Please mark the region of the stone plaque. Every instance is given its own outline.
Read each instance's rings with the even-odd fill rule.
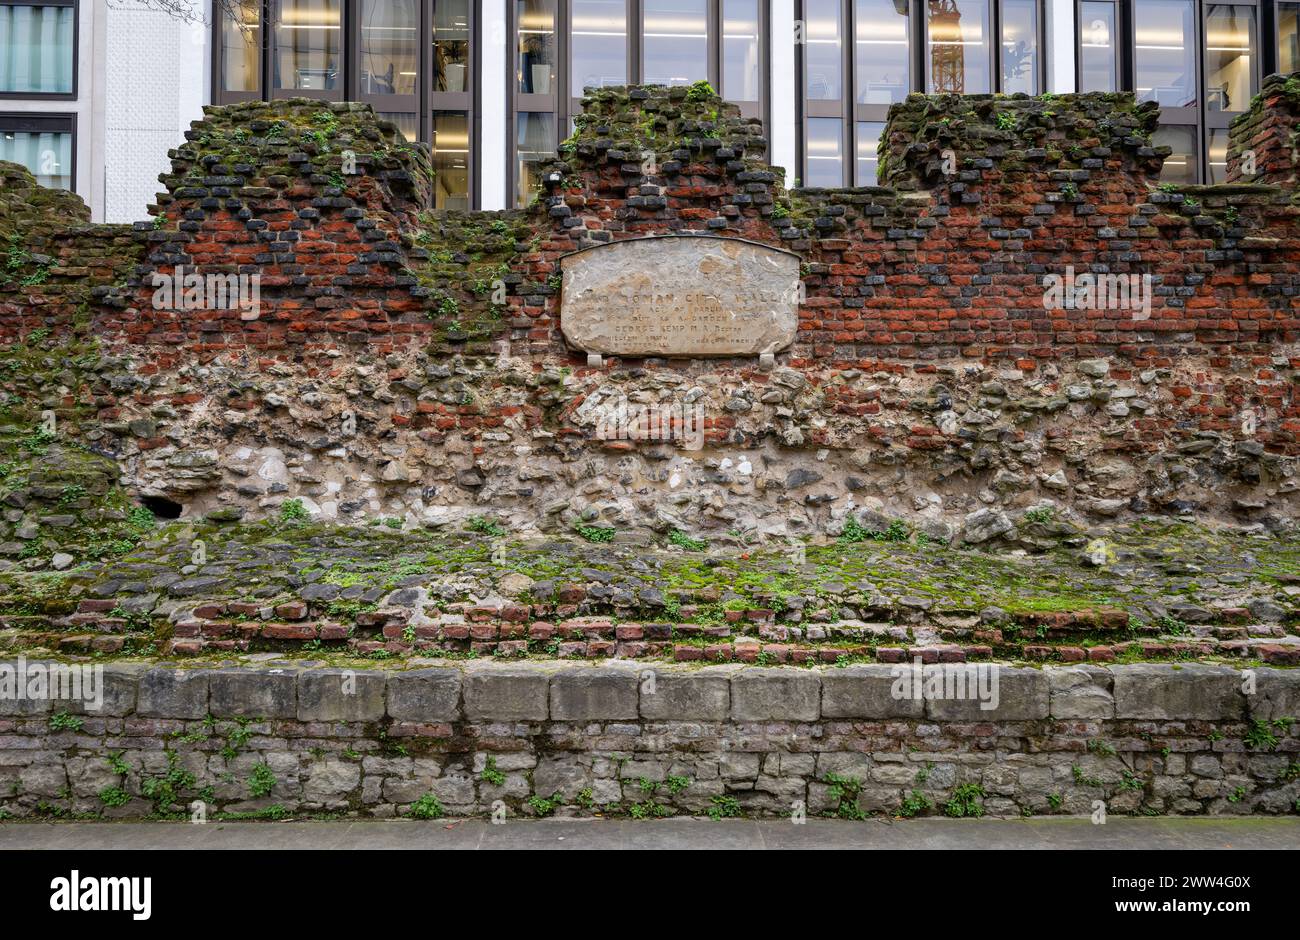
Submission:
[[[568,342],[579,349],[604,355],[681,357],[752,356],[778,351],[793,342],[798,322],[800,260],[788,252],[746,240],[705,236],[663,236],[618,241],[578,251],[562,258],[561,328]]]

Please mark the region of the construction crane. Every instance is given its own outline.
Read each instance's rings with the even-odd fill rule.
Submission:
[[[929,0],[929,17],[931,40],[931,76],[934,93],[964,93],[964,46],[961,41],[960,11],[955,0]]]

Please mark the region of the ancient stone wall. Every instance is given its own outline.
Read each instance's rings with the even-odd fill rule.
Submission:
[[[54,413],[61,429],[44,450],[54,464],[106,461],[120,474],[121,500],[159,499],[188,518],[260,518],[299,498],[313,517],[353,523],[394,517],[407,527],[443,526],[488,513],[514,531],[570,530],[576,523],[750,536],[837,534],[847,519],[902,518],[944,540],[1010,529],[1017,515],[1049,501],[1062,516],[1094,521],[1145,513],[1198,514],[1276,529],[1294,515],[1300,410],[1297,400],[1295,207],[1280,148],[1265,148],[1263,182],[1219,187],[1156,187],[1162,152],[1150,144],[1156,112],[1122,95],[910,98],[894,110],[882,150],[882,188],[786,191],[765,161],[761,128],[700,87],[596,91],[525,213],[429,213],[430,157],[363,106],[296,100],[210,108],[174,152],[153,220],[128,227],[87,225],[74,197],[39,193],[18,169],[7,170],[0,230],[11,246],[0,290],[0,334],[11,339],[10,410],[10,532],[31,532],[58,492],[30,484],[31,450],[18,447],[42,413]],[[690,232],[740,237],[799,253],[805,296],[795,342],[766,369],[755,358],[608,360],[596,369],[562,338],[559,259],[575,249],[619,239]],[[679,441],[610,440],[597,432],[602,411],[619,400],[699,405],[705,447],[687,453]],[[1045,309],[1043,278],[1068,270],[1151,279],[1150,309]],[[259,312],[156,304],[155,280],[181,271],[261,278]],[[4,553],[27,561],[87,540],[46,527],[42,549],[23,536],[0,540]],[[1239,129],[1300,111],[1272,80]]]
[[[999,668],[996,701],[898,697],[899,670],[886,666],[798,669],[505,665],[345,671],[283,664],[283,668],[179,669],[124,663],[105,667],[104,703],[98,714],[55,702],[0,699],[0,815],[74,817],[190,816],[200,800],[209,819],[331,813],[374,815],[621,815],[789,816],[798,812],[859,820],[870,816],[1087,814],[1105,813],[1152,815],[1290,813],[1300,799],[1300,742],[1292,719],[1300,710],[1300,676],[1288,671],[1159,665]]]
[[[14,694],[0,662],[0,815],[173,814],[199,799],[214,813],[471,813],[630,813],[865,814],[1092,812],[1217,813],[1297,811],[1297,676],[1274,668],[1300,664],[1300,425],[1294,127],[1300,108],[1296,76],[1273,79],[1233,128],[1232,186],[1161,187],[1154,109],[1121,95],[912,98],[895,108],[882,147],[880,188],[785,191],[760,132],[705,87],[605,89],[592,95],[527,211],[432,213],[430,155],[363,106],[294,100],[208,109],[176,150],[151,222],[93,226],[77,197],[40,189],[21,167],[0,168],[0,646],[106,670],[109,703],[99,714]],[[735,238],[782,250],[774,269],[801,289],[792,343],[766,356],[592,358],[565,343],[562,257],[627,239],[691,234]],[[999,675],[1000,705],[893,696],[891,668],[914,661]],[[1052,302],[1044,279],[1070,271],[1141,285],[1143,303]],[[608,416],[644,406],[697,413],[699,437],[609,435]],[[257,280],[257,304],[190,304],[182,275]],[[186,673],[152,665],[165,656],[194,657]]]

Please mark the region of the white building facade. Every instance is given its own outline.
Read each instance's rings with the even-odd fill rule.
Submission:
[[[1300,69],[1300,4],[1258,0],[1219,5],[1198,0],[233,0],[233,18],[211,0],[192,0],[192,22],[181,21],[139,0],[0,0],[0,158],[25,163],[45,185],[75,189],[89,203],[94,220],[129,221],[145,218],[168,157],[205,104],[297,97],[369,102],[412,137],[430,143],[438,173],[436,207],[498,209],[527,203],[536,167],[569,133],[585,86],[708,82],[747,115],[764,121],[774,164],[786,168],[790,185],[827,186],[873,185],[877,145],[889,106],[912,91],[1025,94],[1128,90],[1161,105],[1162,127],[1155,142],[1173,148],[1164,173],[1173,182],[1218,182],[1226,164],[1227,124],[1255,95],[1264,74]]]

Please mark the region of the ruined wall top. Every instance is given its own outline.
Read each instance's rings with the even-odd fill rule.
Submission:
[[[22,165],[0,161],[0,236],[31,234],[38,230],[49,232],[65,229],[71,224],[90,222],[90,211],[80,197],[68,191],[47,188],[38,184],[30,172]]]
[[[1297,180],[1297,144],[1300,139],[1297,128],[1300,118],[1300,72],[1289,75],[1275,74],[1265,78],[1260,93],[1252,99],[1246,112],[1234,119],[1230,128],[1227,179],[1231,183],[1252,183],[1284,186],[1294,190]]]
[[[427,207],[431,201],[433,173],[427,144],[407,142],[394,123],[378,116],[368,104],[349,102],[320,102],[302,97],[273,102],[250,102],[226,106],[205,106],[203,119],[193,122],[184,144],[169,152],[173,172],[158,177],[168,191],[158,199],[163,211],[178,202],[242,195],[246,198],[313,193],[353,195],[358,186],[373,187],[377,197],[394,209]]]
[[[1023,95],[926,95],[915,93],[891,107],[881,146],[880,177],[882,184],[902,190],[929,189],[957,172],[963,180],[988,178],[985,171],[996,170],[1000,177],[1033,179],[1053,172],[1103,167],[1128,178],[1135,186],[1157,178],[1169,148],[1152,146],[1151,137],[1158,124],[1158,107],[1152,102],[1137,104],[1132,93],[1101,93],[1050,95],[1033,98]],[[945,167],[945,155],[955,158],[955,167]]]

